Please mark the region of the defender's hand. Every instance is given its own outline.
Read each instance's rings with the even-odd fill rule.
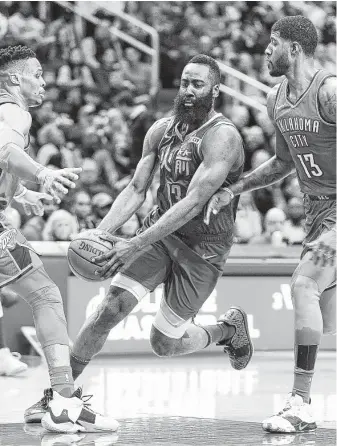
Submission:
[[[97,275],[105,279],[113,276],[125,263],[131,259],[138,249],[132,241],[133,240],[126,240],[122,238],[116,237],[109,234],[103,235],[99,235],[102,240],[107,241],[113,243],[113,248],[109,252],[98,257],[91,259],[95,263],[99,263],[104,261],[108,261],[103,267],[99,268],[96,272]]]
[[[29,216],[33,214],[34,215],[43,216],[44,212],[44,208],[43,204],[41,200],[53,201],[53,197],[51,195],[44,193],[28,190],[23,194],[18,196],[19,197],[14,197],[14,200],[22,205],[25,213]]]
[[[316,240],[307,244],[308,247],[311,248],[313,253],[312,260],[314,264],[323,267],[329,264],[333,266],[336,261],[336,231],[333,229],[328,230],[330,231],[324,233]]]
[[[218,214],[219,210],[226,206],[231,202],[234,197],[232,193],[226,188],[220,190],[215,194],[213,196],[210,200],[207,205],[205,218],[204,219],[204,223],[208,225],[210,221],[210,218],[211,214],[215,214],[214,215]]]
[[[80,168],[67,168],[56,170],[49,169],[44,167],[39,173],[37,177],[38,183],[42,185],[47,192],[51,194],[57,203],[62,202],[58,194],[58,193],[67,194],[69,188],[75,188],[76,184],[75,183],[79,178],[78,174],[83,170]]]

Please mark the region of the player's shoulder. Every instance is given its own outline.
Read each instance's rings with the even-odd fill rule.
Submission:
[[[271,88],[271,89],[267,95],[267,111],[270,118],[271,119],[273,119],[274,113],[274,109],[278,93],[281,83],[280,83]]]
[[[169,125],[172,120],[172,117],[166,117],[158,120],[154,122],[147,132],[147,136],[149,140],[152,144],[159,144],[159,143],[166,131]]]
[[[332,123],[336,123],[336,95],[337,81],[336,76],[332,75],[324,79],[318,90],[317,94],[320,111],[324,119]]]
[[[1,121],[6,123],[10,126],[18,127],[21,123],[24,127],[31,124],[31,117],[30,113],[24,110],[18,105],[15,103],[4,103],[0,105],[0,117]]]
[[[337,81],[337,79],[335,75],[331,75],[325,79],[324,80],[320,86],[318,90],[318,93],[319,99],[325,99],[327,95],[336,95]]]

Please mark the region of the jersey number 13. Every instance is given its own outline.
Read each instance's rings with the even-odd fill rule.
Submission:
[[[316,164],[314,158],[313,154],[309,153],[310,154],[296,154],[299,159],[304,170],[304,171],[308,178],[312,178],[312,176],[317,177],[324,175],[318,164]]]

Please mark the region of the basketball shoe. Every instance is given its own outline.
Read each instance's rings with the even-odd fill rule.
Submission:
[[[247,316],[243,309],[233,306],[222,316],[219,319],[217,323],[225,323],[234,327],[235,329],[235,333],[229,340],[225,340],[216,344],[224,347],[224,352],[228,353],[231,365],[234,369],[239,370],[244,369],[250,361],[253,353],[253,345],[250,336],[248,326]]]
[[[62,396],[57,392],[53,390],[53,398],[49,402],[47,411],[41,421],[42,426],[47,430],[53,432],[65,433],[88,432],[107,431],[114,432],[118,430],[119,423],[111,417],[107,417],[93,411],[89,406],[88,401],[92,396],[82,396],[82,389],[78,388],[74,393],[71,398],[66,398]]]
[[[9,376],[14,376],[27,370],[28,366],[20,360],[21,356],[20,354],[15,352],[11,352],[8,348],[0,348],[0,375]]]
[[[262,426],[265,431],[273,433],[301,433],[314,431],[317,427],[316,423],[311,412],[310,404],[304,402],[302,396],[295,394],[289,394],[284,407],[280,412],[262,422]]]
[[[49,401],[51,401],[53,397],[53,392],[51,388],[44,390],[44,395],[41,399],[41,400],[34,404],[32,406],[25,410],[24,415],[24,419],[25,423],[40,423],[48,408]]]

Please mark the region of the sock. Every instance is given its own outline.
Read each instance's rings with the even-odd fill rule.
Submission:
[[[216,343],[224,341],[230,339],[235,333],[235,327],[227,324],[225,322],[221,322],[214,325],[204,326],[201,327],[205,330],[209,337],[209,341],[207,345],[205,346],[207,347],[212,343]]]
[[[56,391],[61,395],[68,398],[71,397],[74,391],[74,383],[72,375],[71,366],[63,366],[61,367],[54,367],[49,369],[50,380],[52,389]]]
[[[294,381],[293,389],[292,393],[300,395],[303,398],[304,402],[309,403],[310,398],[310,394],[311,384],[314,373],[314,368],[318,349],[318,345],[295,345],[295,358]]]
[[[87,360],[81,359],[77,357],[71,353],[70,358],[70,364],[71,366],[73,379],[76,380],[81,374],[90,361],[91,360]]]
[[[4,335],[3,320],[2,316],[1,318],[0,316],[0,349],[5,348],[6,346]]]

